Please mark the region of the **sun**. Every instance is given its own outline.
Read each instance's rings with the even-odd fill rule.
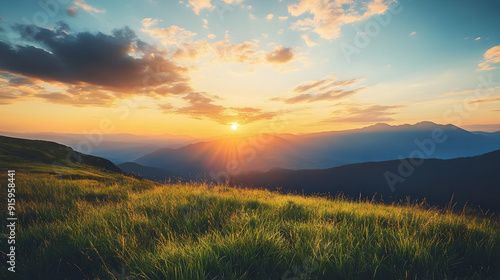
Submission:
[[[237,129],[239,125],[236,123],[235,123],[231,125],[231,127],[234,131],[235,130]]]

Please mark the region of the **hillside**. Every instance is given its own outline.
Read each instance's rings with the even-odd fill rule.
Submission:
[[[322,193],[328,193],[335,194],[339,192],[352,197],[364,196],[369,197],[376,195],[389,202],[409,196],[413,199],[426,199],[428,203],[443,206],[447,205],[451,199],[461,207],[467,203],[471,206],[480,206],[484,211],[488,210],[500,211],[500,173],[498,169],[500,165],[500,150],[479,156],[446,160],[432,159],[427,159],[418,165],[412,165],[410,159],[379,162],[371,162],[348,165],[320,170],[296,170],[276,169],[266,172],[255,172],[231,177],[231,184],[249,187],[270,188],[307,194]],[[399,170],[405,171],[400,174]]]
[[[241,279],[343,279],[347,280],[388,279],[497,279],[500,274],[500,226],[495,217],[480,217],[471,215],[465,210],[459,213],[411,204],[382,205],[367,201],[351,201],[344,198],[306,197],[253,189],[242,189],[196,183],[184,184],[162,184],[132,177],[89,164],[78,164],[71,169],[71,176],[62,176],[49,168],[52,161],[63,162],[69,150],[58,144],[2,137],[2,152],[9,148],[8,155],[2,157],[2,170],[7,166],[16,166],[16,208],[18,226],[16,230],[17,265],[15,275],[5,269],[0,270],[0,279]],[[3,246],[0,250],[2,265],[6,264],[7,253]],[[37,160],[37,164],[29,165],[30,160]],[[6,172],[0,178],[4,183]]]
[[[310,198],[272,193],[268,191],[238,189],[200,185],[157,184],[125,177],[106,181],[57,179],[52,175],[19,173],[17,183],[19,187],[19,227],[17,237],[20,259],[17,270],[22,279],[173,279],[442,279],[493,279],[499,273],[500,225],[487,219],[431,209],[427,210],[416,205],[400,205],[386,206],[363,202],[352,202],[342,199]],[[4,269],[1,279],[11,279]]]
[[[94,171],[107,173],[111,172],[118,173],[123,172],[119,168],[110,161],[99,157],[83,154],[75,151],[69,147],[52,142],[39,140],[31,140],[0,136],[0,169],[21,169],[27,171],[42,171],[54,174],[65,175],[71,174],[76,175],[82,175],[88,172],[92,173]]]

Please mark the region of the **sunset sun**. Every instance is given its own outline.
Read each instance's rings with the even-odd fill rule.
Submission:
[[[231,125],[232,130],[237,130],[237,129],[239,125],[236,123],[235,123]]]

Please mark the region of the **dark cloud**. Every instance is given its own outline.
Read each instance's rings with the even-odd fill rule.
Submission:
[[[195,119],[210,119],[220,124],[226,125],[233,122],[237,122],[240,124],[247,124],[253,122],[274,118],[277,114],[273,112],[264,112],[260,109],[247,107],[226,107],[213,103],[220,97],[208,96],[203,93],[197,92],[193,92],[184,96],[183,99],[189,103],[186,107],[176,108],[170,104],[159,105],[159,109],[165,113],[183,114]]]
[[[188,79],[185,75],[189,69],[177,65],[166,58],[165,53],[137,39],[135,33],[127,27],[113,31],[111,35],[100,33],[94,34],[87,32],[78,33],[73,35],[68,32],[69,28],[65,23],[60,23],[58,27],[52,30],[34,26],[18,25],[13,28],[24,34],[24,38],[33,44],[23,46],[19,45],[13,46],[0,40],[0,69],[47,81],[56,81],[76,85],[83,83],[99,86],[109,89],[118,90],[122,93],[128,93],[136,89],[152,88],[167,84],[187,83]]]
[[[35,84],[33,80],[29,78],[23,77],[16,77],[9,80],[9,85],[15,86],[24,85],[31,85]]]

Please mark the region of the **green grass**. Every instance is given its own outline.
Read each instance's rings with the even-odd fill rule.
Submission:
[[[426,209],[417,205],[384,205],[367,202],[353,202],[340,198],[333,199],[284,195],[262,190],[247,190],[197,184],[160,184],[116,174],[86,174],[85,169],[73,171],[80,175],[62,179],[50,174],[17,173],[17,187],[19,227],[17,232],[18,262],[16,277],[3,269],[0,279],[290,279],[497,279],[499,274],[500,226],[495,220],[435,209]]]

